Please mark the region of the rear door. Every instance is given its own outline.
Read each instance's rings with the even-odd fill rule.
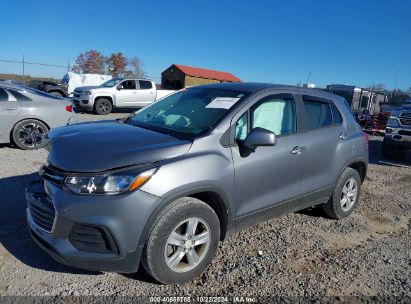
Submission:
[[[305,194],[305,200],[312,203],[323,201],[330,197],[335,183],[342,166],[344,165],[344,160],[338,158],[339,155],[346,155],[348,159],[352,152],[350,146],[345,144],[347,135],[343,124],[342,117],[332,101],[314,96],[303,95],[302,97],[304,108],[304,131],[305,161],[303,183],[303,190]]]
[[[155,101],[156,95],[156,90],[155,86],[153,86],[152,82],[147,80],[140,80],[138,81],[139,85],[138,100],[141,106],[144,106],[150,104]]]
[[[231,146],[235,173],[236,216],[240,225],[249,225],[249,220],[257,221],[270,217],[279,213],[288,211],[299,205],[299,197],[302,193],[302,178],[304,164],[303,160],[304,154],[292,152],[299,146],[303,148],[304,135],[299,132],[297,121],[297,103],[292,94],[271,94],[260,99],[240,117],[235,118],[235,136],[237,144]],[[275,146],[260,146],[250,153],[243,154],[241,144],[246,137],[250,130],[256,127],[260,127],[275,132],[277,140]],[[257,216],[246,217],[253,214]]]
[[[14,123],[16,118],[19,111],[19,106],[18,108],[19,103],[15,97],[11,93],[4,89],[0,87],[0,138],[4,141],[8,141],[9,137],[9,132],[10,128]]]

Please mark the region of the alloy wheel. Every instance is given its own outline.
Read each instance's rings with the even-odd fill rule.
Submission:
[[[179,223],[171,232],[166,242],[164,253],[166,264],[172,271],[181,273],[189,271],[195,268],[206,256],[210,246],[211,240],[210,229],[208,225],[203,219],[193,217],[195,218],[190,218]]]
[[[44,127],[39,124],[32,122],[25,124],[21,127],[18,130],[18,135],[17,139],[20,143],[26,147],[31,148],[35,148],[40,147],[42,143],[47,132],[47,131]]]
[[[350,210],[354,204],[356,200],[357,196],[357,193],[358,189],[356,180],[354,178],[350,178],[345,184],[342,190],[341,199],[340,201],[342,210],[346,212]]]

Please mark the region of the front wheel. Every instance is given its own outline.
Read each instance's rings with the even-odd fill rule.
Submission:
[[[336,219],[340,219],[348,217],[358,205],[361,188],[361,179],[359,173],[355,170],[349,167],[344,170],[344,171],[340,177],[335,188],[332,196],[327,203],[323,205],[323,209],[326,214],[331,217]]]
[[[96,100],[94,104],[94,112],[99,115],[106,115],[110,113],[111,113],[113,107],[112,104],[109,99],[105,98],[100,98]]]
[[[143,257],[143,266],[150,275],[158,281],[164,284],[172,284],[186,282],[191,280],[203,272],[211,261],[217,248],[220,236],[220,226],[218,217],[212,208],[205,203],[195,198],[186,197],[177,200],[168,206],[160,213],[147,241]]]

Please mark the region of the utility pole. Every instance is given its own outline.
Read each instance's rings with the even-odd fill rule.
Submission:
[[[395,83],[395,87],[394,91],[398,90],[397,89],[397,85],[398,81],[399,70],[397,68],[396,74]]]
[[[70,72],[70,62],[68,58],[67,71]]]
[[[307,78],[306,82],[308,85],[309,78],[310,80],[311,72],[312,71],[310,71]]]
[[[22,68],[23,80],[25,76],[25,60],[24,55],[23,53],[22,60]]]

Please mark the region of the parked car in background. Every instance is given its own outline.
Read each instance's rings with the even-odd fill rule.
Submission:
[[[69,100],[46,93],[32,88],[0,81],[0,143],[11,143],[22,149],[30,150],[40,148],[44,146],[46,142],[44,137],[51,128],[67,125],[69,121],[73,118],[72,106]]]
[[[79,87],[74,90],[73,104],[83,110],[88,111],[92,111],[97,114],[101,115],[105,115],[110,113],[114,107],[122,108],[139,107],[144,107],[161,98],[174,92],[170,90],[157,90],[154,82],[149,80],[141,79],[114,78],[98,86],[89,86]]]
[[[67,97],[68,95],[68,90],[66,85],[53,82],[49,81],[39,80],[32,80],[26,83],[26,85],[32,88],[49,93],[56,96],[61,97]]]
[[[411,151],[411,105],[405,105],[403,106],[392,110],[390,118],[388,120],[385,132],[384,141],[383,139],[382,150],[383,154],[388,158],[399,160],[405,159],[407,152]]]
[[[234,231],[277,216],[316,205],[321,205],[328,216],[339,220],[349,216],[358,205],[361,187],[366,175],[368,160],[368,138],[362,131],[344,98],[322,91],[296,87],[251,83],[224,83],[187,88],[166,97],[133,114],[126,120],[76,124],[50,131],[50,147],[47,162],[40,171],[41,179],[32,183],[27,189],[28,219],[31,235],[38,245],[59,262],[80,268],[105,271],[137,272],[141,260],[144,267],[156,280],[166,284],[189,281],[202,272],[212,260],[220,241]]]

